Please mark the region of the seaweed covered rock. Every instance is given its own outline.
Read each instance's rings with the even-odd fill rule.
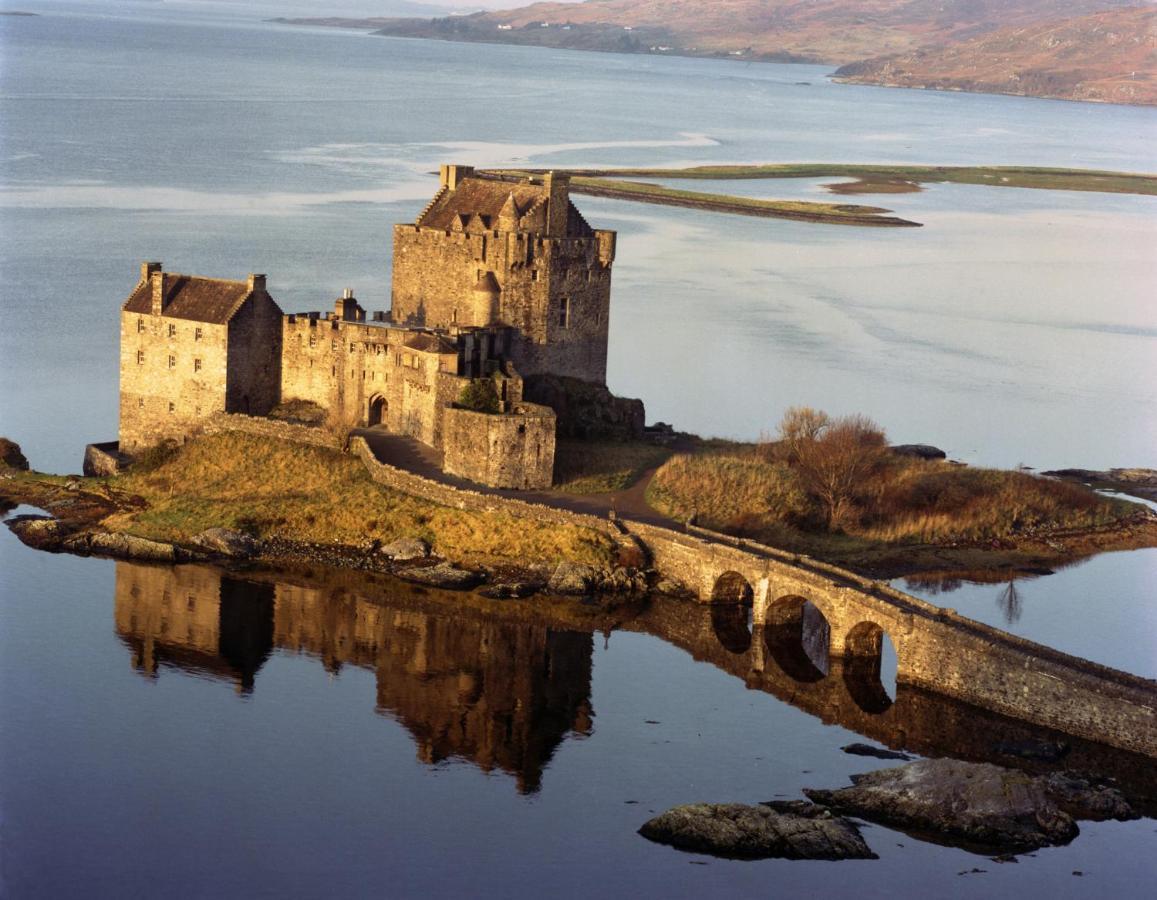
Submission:
[[[852,776],[853,787],[836,790],[804,790],[810,799],[834,810],[898,828],[935,836],[938,840],[981,851],[1024,852],[1071,841],[1080,831],[1073,818],[1130,818],[1133,812],[1117,791],[1107,785],[1065,773],[1039,777],[989,764],[968,763],[949,759],[920,760],[900,767]]]
[[[683,850],[704,853],[728,858],[751,859],[771,858],[833,860],[877,858],[865,842],[854,824],[812,804],[798,802],[785,804],[693,804],[675,807],[650,820],[638,832],[650,840]]]

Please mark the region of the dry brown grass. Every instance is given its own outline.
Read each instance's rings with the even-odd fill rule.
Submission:
[[[108,526],[155,539],[183,542],[207,528],[218,526],[244,529],[259,537],[279,537],[302,541],[356,545],[375,540],[386,542],[405,536],[424,537],[442,556],[462,562],[504,564],[565,559],[601,565],[612,559],[613,545],[605,535],[572,526],[549,526],[501,514],[484,514],[444,508],[376,485],[356,458],[328,450],[229,433],[198,438],[149,471],[132,472],[114,480],[116,488],[139,495],[148,504],[143,510],[120,513],[108,520]]]
[[[575,494],[596,494],[620,491],[634,484],[645,471],[664,462],[672,454],[669,449],[638,441],[600,441],[561,439],[557,442],[554,476],[554,489]]]
[[[813,491],[783,445],[766,445],[673,457],[657,472],[648,492],[648,501],[663,513],[683,520],[694,512],[703,526],[788,547],[803,547],[833,540],[887,544],[910,543],[938,544],[1000,540],[1064,531],[1101,528],[1131,516],[1137,509],[1132,505],[1100,496],[1081,486],[1018,472],[975,468],[895,457],[863,479],[849,505],[834,527],[828,527],[827,503]]]

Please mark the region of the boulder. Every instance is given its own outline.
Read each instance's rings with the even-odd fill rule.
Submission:
[[[548,582],[548,588],[552,593],[559,594],[580,595],[592,592],[601,579],[599,570],[589,565],[563,561],[557,565]]]
[[[925,444],[903,444],[890,447],[891,452],[895,455],[926,460],[940,460],[947,458],[946,452],[934,446]]]
[[[406,537],[401,538],[381,547],[379,552],[388,558],[395,561],[408,561],[427,558],[430,554],[431,548],[427,542],[418,538]]]
[[[18,444],[6,438],[0,437],[0,468],[8,468],[23,471],[29,470],[29,463]]]
[[[644,824],[639,833],[650,840],[684,850],[728,858],[753,859],[771,858],[832,860],[877,858],[863,839],[855,825],[845,819],[834,817],[819,807],[800,802],[793,804],[691,804],[672,808]]]
[[[398,572],[399,577],[412,582],[445,589],[467,590],[475,587],[483,581],[483,576],[475,572],[458,568],[447,562],[443,562],[433,566],[407,568]]]
[[[1119,791],[1104,780],[1074,772],[1063,771],[1051,773],[1044,777],[1045,790],[1056,805],[1075,819],[1096,821],[1115,820],[1122,821],[1139,818],[1139,814],[1135,812]]]
[[[6,524],[22,543],[35,549],[48,550],[57,549],[67,534],[67,530],[60,521],[52,517],[36,515],[20,515],[7,520]]]
[[[64,541],[64,548],[72,552],[96,554],[118,558],[170,562],[180,561],[187,558],[187,554],[183,554],[173,544],[154,541],[129,535],[100,532],[90,532],[76,535]]]
[[[946,759],[916,761],[900,767],[852,776],[853,787],[836,790],[804,790],[809,799],[840,812],[899,828],[935,836],[940,841],[985,852],[1024,852],[1071,841],[1079,831],[1071,816],[1057,806],[1046,788],[1045,779],[989,764],[975,764]]]
[[[193,543],[198,547],[210,553],[230,558],[245,559],[255,556],[260,550],[260,542],[246,533],[234,529],[222,528],[212,528],[202,532],[193,538]]]
[[[634,440],[642,436],[645,423],[645,410],[642,400],[615,397],[606,386],[569,377],[542,373],[528,376],[524,382],[524,400],[550,407],[557,415],[557,436],[567,438],[614,440]]]

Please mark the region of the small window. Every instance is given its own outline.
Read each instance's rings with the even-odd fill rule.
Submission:
[[[170,369],[175,368],[176,364],[176,360],[175,356],[171,355],[168,358],[168,366]]]
[[[171,338],[176,336],[176,326],[173,324],[168,324],[168,336]]]
[[[336,339],[331,339],[331,351],[338,351],[338,343]]]
[[[316,338],[311,335],[309,341],[309,347],[312,348],[316,347]]]
[[[532,271],[532,275],[531,277],[533,282],[538,282],[540,279],[540,271],[536,269]]]
[[[145,355],[143,350],[137,350],[137,364],[142,365],[145,359]]]
[[[194,371],[197,372],[201,371],[202,365],[202,361],[198,358],[194,358]]]
[[[567,328],[569,323],[569,307],[570,303],[569,298],[562,298],[560,302],[559,313],[559,326],[562,328]]]
[[[137,332],[142,334],[145,330],[145,324],[143,318],[137,318]]]
[[[174,413],[176,408],[174,402],[169,402],[168,407],[170,413]]]
[[[195,414],[196,416],[200,416],[202,412],[202,410],[200,406],[196,406],[195,409]]]
[[[198,341],[202,339],[202,329],[198,326],[195,330],[194,338]]]
[[[138,408],[144,408],[145,404],[144,398],[138,398]]]

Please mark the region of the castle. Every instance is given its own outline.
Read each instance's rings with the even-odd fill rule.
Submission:
[[[616,232],[592,229],[569,199],[569,178],[551,174],[515,180],[481,176],[468,166],[444,165],[439,190],[414,223],[395,226],[391,311],[368,315],[348,289],[330,312],[284,313],[266,289],[265,275],[250,275],[246,281],[228,281],[164,272],[161,263],[143,263],[139,282],[122,308],[119,451],[127,457],[168,440],[183,440],[222,412],[264,417],[280,405],[305,402],[323,411],[330,427],[383,427],[441,451],[445,471],[486,485],[522,489],[548,488],[552,482],[557,420],[554,408],[524,400],[524,377],[542,376],[597,385],[612,404],[605,387],[611,272],[616,247]]]

